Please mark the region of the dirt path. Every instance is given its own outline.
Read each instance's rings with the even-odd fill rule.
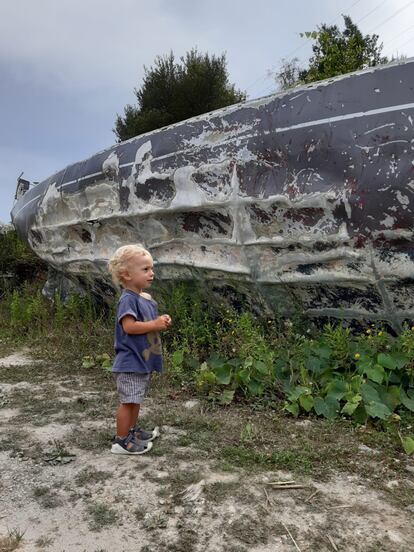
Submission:
[[[266,426],[267,416],[239,410],[211,408],[197,401],[180,400],[156,388],[144,411],[146,426],[158,423],[163,433],[150,453],[141,457],[119,457],[108,453],[116,399],[110,378],[94,372],[67,370],[31,358],[28,350],[0,358],[0,552],[49,550],[59,552],[79,551],[96,552],[140,551],[207,552],[376,551],[414,551],[414,463],[397,453],[385,455],[386,447],[362,445],[357,436],[336,437],[337,429],[311,421],[272,420],[272,425]],[[301,488],[275,489],[269,482],[292,480]],[[298,454],[288,454],[287,443],[301,443]],[[283,434],[285,442],[274,449],[274,442]],[[313,434],[318,440],[305,441]]]

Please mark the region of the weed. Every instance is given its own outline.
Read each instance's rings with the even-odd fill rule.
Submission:
[[[46,548],[52,545],[54,541],[50,537],[46,536],[40,536],[35,542],[36,547],[39,548]]]
[[[15,528],[13,529],[9,529],[7,536],[0,537],[0,552],[12,552],[18,549],[22,543],[24,535],[24,531]]]
[[[108,478],[112,478],[113,474],[109,472],[94,469],[93,467],[87,467],[80,471],[75,477],[75,481],[76,485],[82,487],[88,484],[95,484],[101,482],[105,482]]]
[[[103,527],[114,524],[118,521],[119,517],[116,511],[105,504],[96,502],[90,504],[87,508],[87,512],[91,518],[89,525],[89,528],[93,531],[100,531]]]
[[[52,509],[62,505],[62,499],[58,496],[56,492],[52,491],[49,487],[44,486],[34,487],[33,496],[39,501],[40,505],[44,508],[48,508]]]

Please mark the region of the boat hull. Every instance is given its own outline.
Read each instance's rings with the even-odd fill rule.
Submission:
[[[396,329],[414,314],[413,214],[414,174],[414,59],[317,83],[212,112],[120,143],[61,171],[31,189],[13,206],[12,223],[40,257],[68,277],[89,284],[99,294],[110,296],[113,290],[107,271],[107,261],[119,245],[134,242],[142,243],[153,253],[158,277],[165,281],[198,279],[243,286],[258,294],[273,311],[289,314],[294,307],[311,316],[388,321]]]

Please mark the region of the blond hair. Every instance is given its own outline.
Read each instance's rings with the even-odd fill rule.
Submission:
[[[119,247],[109,261],[108,266],[109,271],[115,284],[122,284],[123,280],[122,276],[127,270],[128,262],[136,256],[147,256],[152,258],[151,253],[139,244],[132,244]]]

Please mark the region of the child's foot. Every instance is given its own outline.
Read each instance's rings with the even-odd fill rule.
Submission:
[[[138,427],[134,427],[130,431],[136,440],[147,442],[152,441],[161,434],[158,427],[155,427],[154,430],[150,431],[146,431]]]
[[[132,433],[128,433],[130,434],[124,439],[118,437],[114,437],[111,452],[115,454],[134,455],[138,455],[143,454],[150,451],[152,447],[152,442],[139,442],[134,438]]]

